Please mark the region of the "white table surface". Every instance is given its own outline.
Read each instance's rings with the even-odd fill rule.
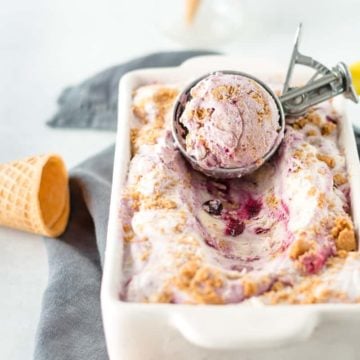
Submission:
[[[56,152],[62,155],[69,168],[113,142],[114,134],[109,132],[49,129],[44,123],[56,110],[56,99],[62,89],[69,84],[74,84],[106,67],[151,51],[177,49],[182,46],[171,41],[153,27],[149,14],[161,12],[161,1],[87,0],[11,0],[0,0],[0,163],[43,152]],[[40,237],[2,228],[0,234],[0,359],[13,360],[31,359],[34,347],[34,337],[39,316],[42,295],[47,281],[47,260],[44,246]],[[332,66],[340,59],[350,62],[360,57],[359,47],[360,31],[356,14],[360,14],[360,2],[352,0],[336,1],[322,18],[307,16],[303,6],[310,8],[312,1],[304,0],[299,10],[289,7],[285,9],[286,0],[273,1],[273,11],[281,8],[292,16],[291,20],[268,24],[269,29],[262,31],[263,22],[258,23],[256,35],[243,29],[237,36],[235,42],[218,48],[229,53],[244,54],[248,57],[270,56],[286,64],[296,22],[305,16],[305,29],[302,49]],[[355,14],[344,20],[336,21],[337,3],[347,6]],[[330,6],[328,1],[317,1],[318,7],[314,10],[319,13],[322,6]],[[350,109],[356,117],[359,112],[354,106]],[[261,0],[264,6],[270,1]],[[297,0],[295,7],[302,3]]]

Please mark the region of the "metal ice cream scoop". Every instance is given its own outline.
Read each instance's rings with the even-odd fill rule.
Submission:
[[[286,120],[285,116],[299,116],[305,113],[310,107],[341,94],[356,103],[359,101],[358,96],[354,88],[351,74],[346,64],[340,61],[337,65],[330,69],[311,57],[303,55],[298,50],[299,46],[302,26],[300,24],[297,30],[294,46],[283,89],[282,95],[278,97],[264,82],[248,74],[236,71],[215,71],[219,73],[239,75],[253,80],[263,87],[271,96],[274,100],[278,109],[279,115],[279,126],[277,138],[268,152],[261,158],[243,167],[235,168],[225,168],[221,167],[209,169],[205,169],[200,166],[196,159],[188,154],[186,150],[185,139],[188,130],[181,124],[180,119],[186,105],[191,99],[190,91],[199,82],[214,73],[206,74],[189,84],[180,94],[175,104],[173,116],[173,136],[177,146],[183,155],[191,164],[196,169],[211,177],[220,178],[236,178],[251,173],[257,169],[265,162],[271,158],[278,148],[283,140]],[[295,67],[297,64],[309,67],[316,71],[304,86],[296,87],[291,87],[290,83]]]

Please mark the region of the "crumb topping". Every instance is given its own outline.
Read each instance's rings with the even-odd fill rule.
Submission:
[[[333,179],[335,186],[337,186],[337,187],[342,185],[346,183],[347,183],[347,179],[346,178],[343,174],[339,173],[335,173],[337,174],[334,174]]]
[[[278,206],[279,204],[279,199],[277,198],[273,192],[270,192],[268,196],[267,194],[266,201],[267,205],[272,208],[274,208]]]
[[[292,244],[289,255],[292,260],[296,260],[310,250],[312,250],[315,248],[315,244],[313,241],[309,241],[303,238],[300,238]]]
[[[305,127],[305,125],[310,124],[311,124],[315,125],[319,127],[321,124],[321,118],[317,112],[314,109],[310,109],[305,115],[298,118],[295,121],[292,125],[293,128],[299,130]]]
[[[317,136],[318,134],[316,130],[312,129],[310,131],[309,129],[306,133],[306,136],[310,137],[311,136]]]
[[[134,240],[135,235],[132,228],[130,224],[126,224],[124,225],[123,226],[123,234],[124,234],[123,238],[125,242],[130,242]]]
[[[243,284],[244,290],[244,294],[246,298],[248,298],[252,296],[256,295],[257,291],[257,285],[255,282],[251,281],[244,281]]]
[[[319,153],[317,156],[318,160],[325,162],[328,166],[330,169],[334,168],[336,164],[335,160],[331,156],[324,154]]]
[[[337,128],[336,124],[331,122],[326,122],[328,123],[322,124],[320,130],[321,128],[321,134],[324,136],[331,135],[336,129]]]
[[[326,204],[326,195],[324,193],[320,193],[318,196],[318,205],[320,208],[324,208]]]
[[[315,195],[317,191],[315,187],[313,185],[308,191],[308,193],[306,193],[310,196],[314,196]]]
[[[131,129],[131,136],[132,154],[136,154],[140,146],[144,144],[151,145],[155,144],[158,138],[162,135],[165,123],[166,116],[167,116],[178,93],[177,89],[159,87],[150,97],[143,98],[134,104],[132,107],[133,114],[139,119],[144,126],[140,127],[140,129]],[[152,103],[154,105],[148,109],[147,105]],[[136,98],[137,92],[135,92],[134,96]]]
[[[204,124],[204,122],[205,118],[211,116],[214,110],[213,108],[205,108],[199,107],[194,110],[192,110],[192,115],[196,120],[198,123],[203,124]]]
[[[150,209],[163,209],[170,210],[175,209],[178,207],[176,202],[163,196],[163,194],[158,192],[150,196],[146,196],[141,193],[137,191],[131,191],[126,197],[131,200],[131,206],[134,211],[139,211],[139,209],[145,210]]]
[[[193,299],[198,303],[219,304],[223,303],[223,301],[217,290],[223,286],[223,281],[219,271],[208,267],[202,267],[198,261],[190,261],[181,267],[179,274],[179,276],[175,277],[174,282],[175,286],[185,292],[190,294]]]
[[[215,99],[221,101],[230,99],[234,97],[238,94],[238,90],[235,86],[229,85],[221,85],[216,87],[211,91],[211,92]]]
[[[123,235],[125,254],[124,266],[128,275],[124,298],[129,301],[201,304],[220,304],[241,301],[255,296],[266,304],[306,304],[348,301],[348,294],[337,289],[324,275],[333,277],[342,271],[345,261],[352,257],[357,247],[353,224],[346,210],[347,187],[340,187],[348,182],[341,151],[335,150],[337,125],[335,115],[328,116],[321,106],[312,109],[303,116],[295,119],[288,131],[287,156],[283,159],[274,157],[273,168],[264,166],[258,173],[234,185],[231,180],[219,183],[222,187],[218,192],[208,188],[208,182],[200,175],[179,163],[171,148],[161,141],[169,127],[170,111],[178,91],[170,87],[149,84],[149,89],[134,91],[133,112],[137,120],[130,134],[132,153],[138,159],[153,151],[152,155],[147,157],[143,171],[140,163],[136,163],[123,199],[126,206],[123,217]],[[299,183],[303,188],[304,203],[295,190],[276,182],[266,185],[267,176],[272,177],[282,165],[288,176],[303,177]],[[302,204],[306,213],[306,202],[311,196],[316,205],[309,215],[309,220],[305,225],[289,224],[289,219],[300,212]],[[212,90],[214,98],[224,101],[235,98],[241,89],[232,86],[220,86]],[[202,212],[203,219],[197,215],[204,202],[215,201],[221,203],[221,211],[211,214]],[[200,125],[215,109],[197,107],[191,114]],[[233,222],[245,227],[237,237],[224,236],[224,226]],[[268,111],[262,105],[261,93],[253,90],[250,95],[258,104],[259,119]],[[249,196],[261,202],[261,213],[252,214]],[[146,211],[145,221],[141,222],[142,214],[138,214],[133,229],[130,216]],[[172,176],[179,169],[184,169],[179,178]],[[265,257],[262,252],[269,247],[269,256]],[[139,285],[147,287],[143,293]],[[332,176],[334,187],[323,184],[331,184]],[[158,215],[161,223],[155,223]],[[356,299],[360,302],[360,290]],[[301,226],[297,231],[292,226]]]
[[[335,240],[336,247],[338,251],[344,250],[345,251],[352,251],[356,250],[356,241],[352,223],[349,219],[341,217],[336,219],[335,220],[335,224],[331,231],[332,236]]]

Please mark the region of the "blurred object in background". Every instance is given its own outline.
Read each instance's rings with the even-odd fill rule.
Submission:
[[[242,2],[239,0],[158,0],[157,2],[163,12],[157,12],[155,22],[161,32],[169,38],[184,46],[191,47],[200,47],[204,48],[211,47],[215,48],[223,45],[235,39],[241,28],[242,18]]]
[[[201,0],[185,0],[185,18],[186,22],[190,27],[193,22],[196,15],[197,14],[200,3]]]
[[[349,34],[354,32],[359,20],[360,0],[303,0],[299,1],[279,0],[179,0],[156,0],[151,2],[136,0],[144,14],[144,21],[148,23],[150,27],[154,25],[167,38],[184,47],[221,48],[230,43],[239,43],[247,42],[251,39],[257,41],[266,41],[270,38],[281,35],[292,36],[299,22],[303,22],[307,33],[323,33],[322,40],[329,35],[334,38],[339,38],[342,33]]]

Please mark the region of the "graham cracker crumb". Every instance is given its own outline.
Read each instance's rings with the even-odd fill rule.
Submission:
[[[146,102],[144,101],[143,100],[140,104],[134,105],[132,107],[132,111],[135,116],[144,124],[146,124],[148,121],[146,112],[144,108]]]
[[[162,303],[171,303],[172,301],[172,294],[166,286],[161,293],[156,295],[152,300],[151,302]]]
[[[223,303],[223,301],[216,291],[219,288],[223,286],[223,282],[219,273],[216,273],[215,271],[208,268],[200,268],[196,273],[192,280],[190,284],[190,290],[194,297],[205,303],[215,304],[219,304]]]
[[[153,127],[149,128],[144,127],[138,132],[138,136],[137,138],[140,143],[143,144],[153,145],[157,143],[157,139],[160,137],[161,133],[161,129]]]
[[[306,136],[310,137],[311,136],[316,136],[317,134],[316,130],[311,129],[312,130],[308,130],[306,133]]]
[[[153,101],[158,105],[156,106],[162,108],[171,106],[178,93],[178,90],[170,88],[160,88],[153,96]]]
[[[145,251],[141,256],[140,258],[143,262],[144,261],[148,260],[150,253],[149,251]]]
[[[192,115],[198,123],[203,124],[206,117],[210,117],[214,110],[215,109],[209,108],[203,108],[199,107],[194,110],[192,110]]]
[[[332,293],[333,292],[329,289],[322,289],[319,293],[318,291],[317,297],[320,302],[324,302],[331,297]]]
[[[279,203],[279,199],[272,193],[270,193],[266,198],[266,202],[269,207],[273,208],[277,207]]]
[[[184,224],[181,224],[179,223],[175,225],[173,229],[176,233],[182,233],[184,229]]]
[[[349,219],[342,217],[338,217],[340,218],[335,219],[335,224],[331,231],[331,235],[335,238],[335,244],[338,251],[344,250],[345,251],[352,251],[356,250],[356,241],[352,223]]]
[[[301,129],[307,124],[313,124],[317,126],[320,126],[321,122],[321,119],[319,115],[314,109],[310,109],[304,116],[298,118],[292,125],[294,129]]]
[[[325,300],[323,295],[319,298],[315,295],[315,291],[316,287],[320,285],[320,280],[315,277],[310,277],[304,279],[301,283],[293,287],[288,287],[280,288],[279,290],[271,291],[265,294],[265,297],[269,299],[271,304],[279,304],[283,303],[294,304],[310,304],[324,302]]]
[[[180,244],[195,246],[198,246],[198,240],[193,237],[194,236],[189,235],[186,235],[182,237],[178,240],[179,245]]]
[[[201,121],[202,119],[203,121],[206,115],[206,112],[204,108],[196,108],[198,109],[194,110],[194,114],[197,119]]]
[[[223,303],[222,299],[218,294],[216,290],[223,286],[223,281],[219,271],[206,267],[202,267],[198,261],[189,261],[180,270],[179,275],[174,279],[173,283],[181,290],[189,294],[193,298],[196,303],[219,304]]]
[[[296,159],[301,159],[303,157],[304,153],[304,151],[300,149],[298,149],[294,151],[293,156]]]
[[[275,291],[274,292],[282,290],[285,287],[283,283],[279,281],[277,281],[272,285],[271,290],[271,291]]]
[[[143,195],[139,192],[130,190],[130,191],[123,196],[131,201],[131,206],[132,210],[137,211],[138,211],[140,207],[141,197]]]
[[[161,87],[154,92],[151,96],[141,100],[135,105],[133,105],[132,109],[134,114],[143,124],[147,124],[151,119],[149,115],[146,111],[146,105],[152,103],[156,109],[155,118],[153,124],[153,128],[158,129],[164,128],[165,116],[169,110],[170,110],[175,98],[178,94],[178,90],[176,89]]]
[[[348,251],[344,250],[338,250],[336,255],[341,258],[343,259],[347,257],[348,255]]]
[[[123,232],[124,236],[123,237],[124,241],[128,243],[134,240],[135,235],[132,228],[130,224],[124,224],[123,227]]]
[[[131,200],[131,208],[135,211],[139,211],[140,207],[144,210],[151,209],[165,209],[169,210],[178,208],[176,202],[170,199],[164,198],[161,193],[156,193],[150,196],[146,196],[136,191],[131,191],[125,196]]]
[[[139,129],[137,128],[134,128],[130,129],[130,140],[132,144],[135,144],[139,131]]]
[[[316,193],[316,189],[314,186],[310,188],[307,194],[310,196],[314,196]]]
[[[178,208],[177,207],[177,203],[172,200],[160,197],[150,197],[144,199],[143,204],[144,209],[165,209],[169,210]]]
[[[346,177],[340,173],[338,173],[333,176],[333,179],[335,186],[340,186],[346,183],[347,181]]]
[[[337,217],[335,220],[334,225],[331,231],[331,234],[335,239],[343,229],[351,229],[353,228],[352,224],[348,218],[344,217]]]
[[[330,168],[334,168],[336,164],[335,160],[332,157],[325,154],[317,154],[318,161],[319,160],[325,162],[329,167]]]
[[[257,285],[255,282],[251,281],[244,281],[243,286],[244,290],[244,294],[246,298],[248,298],[252,296],[256,295],[257,291]]]
[[[335,242],[337,250],[353,251],[356,250],[356,244],[355,235],[353,230],[345,229],[339,233],[339,234]]]
[[[260,95],[260,89],[259,92],[255,91],[251,91],[250,96],[262,107],[260,111],[259,109],[257,114],[261,116],[257,119],[260,121],[264,118],[263,117],[269,114],[270,110],[268,105],[264,100],[263,96]]]
[[[322,208],[325,206],[326,202],[326,197],[324,193],[320,193],[318,197],[318,205],[321,209]]]
[[[290,249],[289,255],[292,260],[296,260],[307,252],[312,249],[314,249],[314,242],[308,241],[303,238],[299,239],[293,243]]]
[[[223,251],[224,252],[226,252],[230,250],[230,246],[229,242],[225,239],[222,239],[218,241],[218,245],[219,249]]]
[[[137,140],[139,132],[139,129],[135,128],[131,128],[133,129],[130,129],[130,139],[131,151],[131,155],[134,156],[138,151]]]
[[[325,136],[328,135],[332,134],[336,129],[337,125],[331,122],[327,122],[327,123],[321,126],[321,134]]]
[[[326,268],[331,270],[332,271],[338,269],[343,266],[343,259],[347,257],[348,253],[345,251],[341,251],[337,252],[336,256],[329,257],[326,262]],[[346,256],[343,255],[346,254]]]
[[[231,98],[237,94],[237,88],[233,86],[229,85],[222,85],[212,89],[211,93],[215,98],[216,99],[220,101],[223,100],[227,100]]]

